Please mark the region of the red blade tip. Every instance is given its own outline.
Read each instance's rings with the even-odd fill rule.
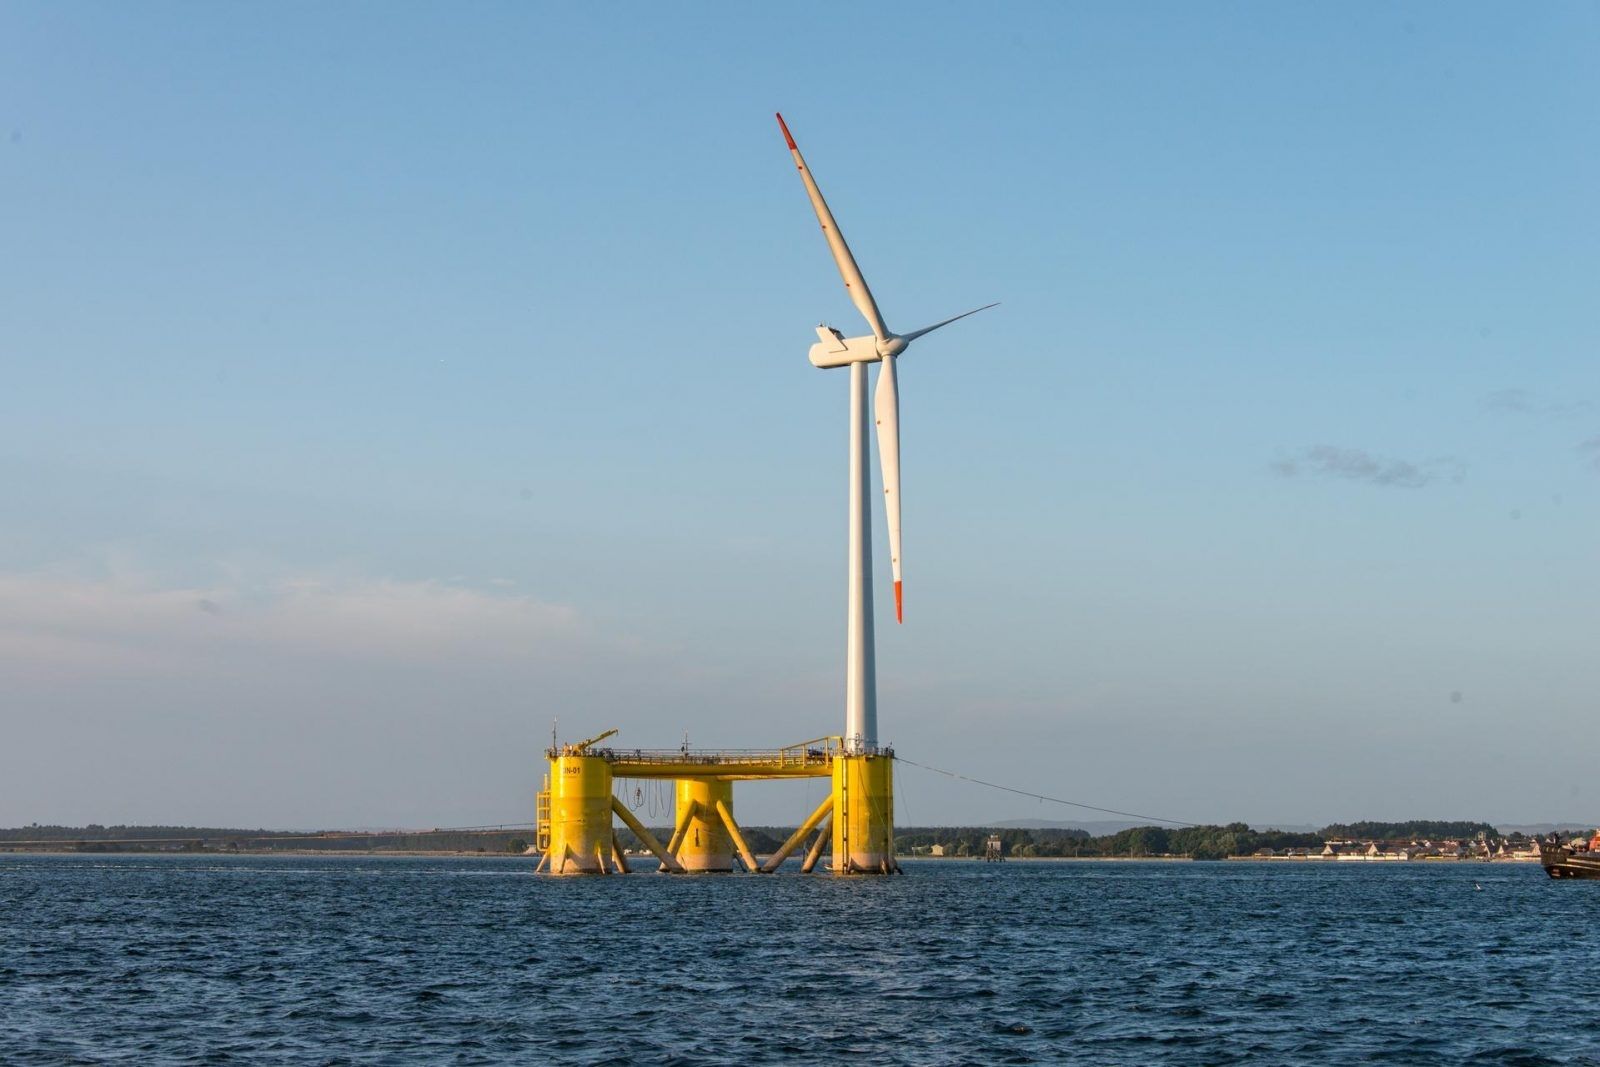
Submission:
[[[788,148],[793,151],[797,151],[797,146],[780,112],[775,115],[786,140]]]
[[[901,580],[893,582],[894,588],[897,622],[903,624],[903,611],[902,584]]]

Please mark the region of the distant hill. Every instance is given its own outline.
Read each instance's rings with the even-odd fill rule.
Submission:
[[[1512,824],[1501,824],[1496,828],[1503,834],[1520,833],[1529,836],[1540,836],[1555,832],[1569,833],[1594,830],[1600,823],[1594,822],[1560,822],[1558,823]]]

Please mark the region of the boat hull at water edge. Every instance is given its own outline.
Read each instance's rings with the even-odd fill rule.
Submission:
[[[1542,843],[1540,862],[1550,878],[1565,879],[1569,878],[1590,879],[1600,879],[1600,852],[1588,851],[1576,851],[1572,847]]]

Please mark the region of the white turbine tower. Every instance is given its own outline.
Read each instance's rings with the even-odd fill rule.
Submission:
[[[835,220],[780,113],[779,124],[851,300],[867,321],[872,335],[849,338],[826,324],[816,327],[820,341],[809,349],[810,363],[820,368],[850,366],[849,560],[845,740],[851,751],[871,753],[878,748],[870,543],[868,531],[870,478],[866,453],[867,419],[866,363],[881,362],[873,402],[889,536],[897,621],[903,621],[901,534],[899,399],[895,361],[912,341],[961,318],[997,305],[990,304],[900,336],[889,330]]]

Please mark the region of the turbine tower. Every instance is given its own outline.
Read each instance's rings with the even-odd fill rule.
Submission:
[[[871,335],[852,337],[823,324],[808,357],[816,368],[850,368],[848,608],[845,730],[843,738],[825,737],[765,753],[740,752],[691,757],[686,743],[682,750],[617,752],[598,747],[615,729],[576,744],[550,745],[549,772],[536,799],[536,842],[543,855],[539,867],[557,875],[627,873],[628,865],[612,820],[619,817],[660,861],[661,869],[678,873],[732,870],[735,849],[746,870],[771,874],[815,832],[800,869],[813,871],[831,834],[833,874],[894,874],[893,751],[879,746],[876,715],[868,457],[869,417],[877,428],[897,618],[903,620],[897,359],[912,341],[984,307],[902,335],[889,330],[839,229],[780,113],[778,121],[850,298],[869,324]],[[831,793],[778,849],[759,865],[733,815],[733,781],[830,777]],[[674,834],[663,846],[613,792],[616,777],[675,781]],[[869,416],[867,388],[868,363],[881,363]]]
[[[889,330],[842,233],[781,114],[778,121],[847,292],[873,333],[849,338],[826,323],[816,326],[819,342],[810,347],[809,361],[818,368],[850,367],[848,594],[847,621],[845,746],[852,755],[872,755],[878,750],[869,494],[870,476],[867,457],[867,364],[881,363],[873,395],[872,414],[878,441],[897,622],[903,622],[899,404],[896,361],[913,341],[956,320],[997,305],[989,304],[903,335]]]

